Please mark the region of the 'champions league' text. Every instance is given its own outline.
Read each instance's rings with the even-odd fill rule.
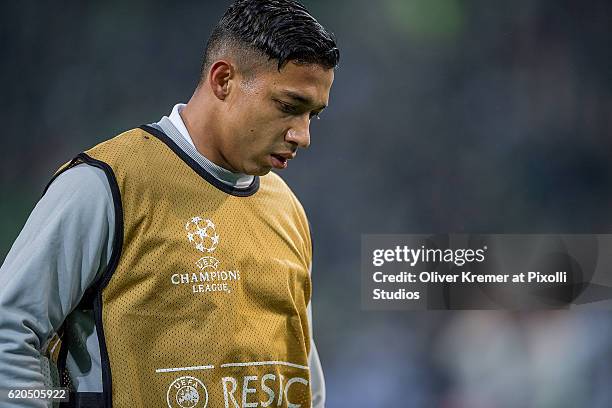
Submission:
[[[170,280],[173,285],[190,285],[192,293],[219,292],[231,293],[232,285],[235,281],[240,281],[240,272],[236,270],[231,270],[227,271],[219,271],[192,273],[176,273],[171,275]]]

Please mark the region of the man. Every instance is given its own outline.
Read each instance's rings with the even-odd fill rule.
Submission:
[[[176,105],[168,118],[126,132],[79,155],[59,169],[19,235],[0,270],[0,389],[46,386],[42,354],[48,353],[57,364],[61,385],[72,388],[71,407],[323,407],[324,383],[311,329],[310,296],[311,239],[307,220],[301,205],[283,181],[269,170],[286,168],[298,149],[309,147],[309,121],[326,107],[339,54],[332,36],[299,3],[289,0],[260,1],[242,0],[231,5],[214,30],[207,45],[200,81],[189,103]],[[28,402],[29,406],[46,406],[41,400]]]

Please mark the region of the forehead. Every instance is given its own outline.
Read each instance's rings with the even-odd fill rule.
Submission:
[[[328,105],[329,94],[334,78],[334,73],[333,69],[328,69],[317,64],[300,64],[290,61],[280,71],[275,68],[266,71],[262,78],[270,92],[276,94],[289,92],[299,94],[319,104]]]

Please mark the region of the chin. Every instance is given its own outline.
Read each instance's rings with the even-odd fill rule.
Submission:
[[[256,165],[252,166],[251,166],[243,168],[244,169],[239,172],[250,175],[255,176],[263,176],[267,174],[271,171],[272,167],[270,166],[262,166],[254,164]]]
[[[256,176],[264,176],[270,172],[272,168],[271,167],[267,167],[265,168],[261,168],[256,171],[249,173],[250,174]]]

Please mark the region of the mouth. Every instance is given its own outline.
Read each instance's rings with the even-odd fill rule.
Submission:
[[[270,156],[271,158],[272,166],[277,169],[283,169],[287,168],[288,164],[288,159],[282,156],[275,154],[271,154]]]
[[[279,169],[283,169],[287,168],[288,164],[289,163],[287,162],[295,157],[295,153],[282,153],[278,154],[274,153],[270,155],[271,159],[272,166],[275,168]]]

